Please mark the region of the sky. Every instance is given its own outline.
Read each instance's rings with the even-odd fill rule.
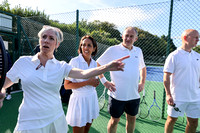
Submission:
[[[22,8],[30,8],[34,10],[44,11],[45,14],[50,15],[50,19],[57,20],[61,23],[65,23],[69,24],[75,22],[76,19],[74,14],[77,9],[81,12],[79,16],[79,20],[83,19],[91,22],[95,20],[99,20],[102,22],[107,21],[116,25],[118,30],[122,33],[124,29],[128,25],[133,25],[151,33],[158,36],[168,35],[169,9],[170,0],[53,0],[7,0],[11,8],[13,8],[19,4]],[[176,1],[174,5],[174,11],[176,11],[173,15],[173,24],[174,32],[170,35],[174,40],[175,45],[178,47],[181,43],[180,35],[185,29],[192,28],[200,30],[198,25],[199,17],[196,12],[199,12],[195,10],[194,11],[197,16],[191,15],[191,10],[188,8],[200,6],[200,2],[186,1]],[[180,13],[179,9],[186,9],[185,11]],[[186,19],[184,18],[190,18],[191,22]],[[97,10],[99,9],[110,9],[108,10]],[[187,21],[187,25],[185,25],[184,21]],[[128,7],[132,6],[131,11]],[[4,0],[0,0],[1,4]],[[84,11],[92,10],[88,12],[84,12]],[[157,4],[151,4],[153,3],[159,3]],[[120,7],[122,8],[115,8]]]
[[[140,5],[153,3],[169,1],[170,0],[53,0],[55,1],[51,0],[8,0],[8,4],[9,3],[11,8],[16,7],[14,6],[19,5],[23,8],[30,8],[34,10],[38,9],[39,11],[43,11],[47,14],[49,15],[53,14],[69,12],[76,11],[77,9],[80,10],[87,10],[100,9],[116,7],[122,7],[127,6]],[[0,0],[0,3],[3,3],[1,2],[5,0]]]

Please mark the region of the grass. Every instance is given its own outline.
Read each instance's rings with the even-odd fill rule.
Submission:
[[[162,73],[157,72],[155,73],[151,73],[147,75],[147,79],[145,85],[145,93],[146,101],[149,107],[150,107],[153,102],[153,95],[154,89],[156,92],[156,100],[158,104],[158,105],[163,111],[163,119],[162,119],[158,122],[154,122],[149,119],[149,116],[145,119],[138,118],[136,121],[136,126],[135,133],[163,133],[164,131],[164,126],[166,119],[167,115],[166,111],[167,107],[167,105],[165,102],[164,91],[164,87],[162,82]],[[23,94],[24,93],[20,92],[18,93],[12,94],[12,99],[9,101],[4,100],[4,105],[2,109],[0,111],[0,133],[12,133],[17,122],[18,108],[22,100],[22,96]],[[110,116],[107,111],[107,103],[104,108],[100,113],[99,117],[93,121],[92,127],[90,129],[90,133],[106,133],[107,131],[107,124],[110,118]],[[183,133],[185,129],[186,122],[186,118],[182,118],[180,117],[175,125],[174,129],[174,133]],[[126,121],[125,114],[123,114],[120,119],[117,130],[117,133],[125,133],[125,127]],[[101,83],[96,89],[99,97],[102,94],[104,86]],[[67,110],[67,106],[64,102],[63,105],[63,109],[66,114]],[[105,75],[110,82],[110,77],[108,72]],[[72,133],[72,129],[69,125],[69,129],[68,133]],[[200,123],[198,129],[200,132]],[[106,100],[108,97],[108,95],[106,95]],[[142,95],[142,93],[139,94]]]
[[[0,111],[0,133],[12,133],[17,122],[18,108],[22,100],[22,97],[23,93],[21,92],[13,94],[12,95],[12,99],[9,101],[4,100],[4,105]],[[161,133],[164,131],[164,127],[165,119],[162,119],[158,122],[153,122],[147,118],[145,119],[137,119],[136,122],[136,128],[135,133],[150,133],[148,132],[157,133]],[[108,122],[110,118],[110,116],[107,111],[106,105],[102,111],[100,112],[100,116],[96,119],[94,121],[90,130],[90,133],[106,133],[107,125]],[[126,120],[125,115],[123,115],[120,120],[119,124],[118,125],[117,133],[124,133],[125,131],[125,126]],[[183,133],[184,131],[185,126],[182,125],[180,126],[175,127],[174,132],[177,133]],[[63,104],[63,108],[66,113],[67,108],[67,104]],[[69,133],[72,133],[72,129],[69,125]]]

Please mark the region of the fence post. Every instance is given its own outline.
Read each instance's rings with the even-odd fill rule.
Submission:
[[[169,23],[168,36],[167,45],[166,54],[166,58],[169,54],[170,50],[170,46],[171,40],[170,42],[171,38],[171,30],[172,22],[172,18],[173,14],[172,16],[173,12],[173,0],[171,0],[170,9]]]
[[[76,10],[76,50],[78,49],[79,43],[79,10]],[[78,55],[76,51],[76,56]]]
[[[17,16],[17,36],[15,44],[16,43],[15,45],[18,45],[16,47],[19,49],[15,49],[15,50],[17,57],[14,58],[18,59],[21,54],[21,25],[20,27],[21,23],[21,17],[19,16]]]
[[[168,56],[170,51],[171,37],[171,30],[172,22],[172,18],[173,14],[172,16],[173,12],[173,0],[171,0],[170,9],[169,23],[168,36],[167,45],[166,54],[166,58]],[[165,106],[166,96],[165,89],[164,87],[163,96],[163,100],[162,115],[163,120],[164,118]]]

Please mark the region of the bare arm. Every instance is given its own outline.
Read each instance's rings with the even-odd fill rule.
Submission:
[[[163,81],[165,89],[166,95],[166,100],[169,106],[170,105],[174,105],[174,103],[173,99],[171,95],[170,88],[170,77],[171,73],[165,72],[164,71]]]
[[[141,69],[140,72],[140,82],[138,86],[138,91],[140,92],[144,89],[146,77],[146,67],[145,67]]]
[[[100,66],[98,67],[85,70],[77,69],[78,68],[73,68],[70,72],[68,76],[72,78],[82,79],[86,79],[97,76],[98,75],[99,75],[108,71],[123,71],[124,65],[124,63],[122,61],[125,59],[130,57],[131,56],[126,56],[124,57],[123,57],[119,59],[113,61],[105,65]]]
[[[6,77],[3,87],[1,91],[1,93],[6,93],[6,89],[14,84],[10,79]]]
[[[12,85],[14,84],[10,79],[6,77],[3,87],[0,92],[0,109],[3,105],[3,101],[6,95],[6,89]]]
[[[69,80],[65,80],[64,85],[65,89],[75,89],[88,85],[92,85],[90,86],[97,87],[99,84],[99,80],[95,78],[91,78],[86,81],[80,82],[72,82]]]

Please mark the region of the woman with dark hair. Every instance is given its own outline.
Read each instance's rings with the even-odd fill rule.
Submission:
[[[86,79],[66,78],[65,82],[64,83],[65,89],[72,89],[72,93],[70,97],[67,114],[66,118],[69,125],[73,127],[73,133],[85,133],[89,132],[89,130],[92,124],[93,119],[96,119],[99,115],[98,99],[97,96],[96,88],[99,84],[99,82],[98,78],[93,77],[93,78]],[[92,59],[92,56],[96,55],[97,51],[97,44],[93,37],[86,35],[81,38],[78,50],[79,55],[76,57],[72,58],[70,62],[69,63],[70,65],[76,68],[82,69],[84,70],[97,67],[97,65],[96,61]]]

